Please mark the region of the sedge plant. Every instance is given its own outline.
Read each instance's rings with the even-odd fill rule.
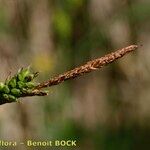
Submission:
[[[82,75],[86,73],[88,73],[103,67],[107,65],[124,56],[124,55],[137,49],[139,47],[136,45],[130,45],[130,46],[123,48],[99,58],[93,60],[88,62],[83,65],[80,66],[73,69],[48,80],[49,81],[41,82],[43,83],[38,83],[34,82],[34,79],[40,74],[37,72],[31,72],[30,67],[18,69],[20,70],[13,76],[6,79],[5,82],[0,82],[0,105],[7,103],[15,102],[18,101],[19,98],[29,96],[44,96],[48,95],[48,92],[42,89],[44,88],[59,84],[67,80],[75,78]]]

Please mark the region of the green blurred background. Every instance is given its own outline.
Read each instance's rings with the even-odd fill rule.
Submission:
[[[37,82],[45,81],[51,77],[85,63],[85,62],[103,55],[117,49],[133,44],[142,44],[143,46],[137,51],[100,70],[73,80],[67,81],[59,85],[49,88],[50,95],[46,97],[35,97],[22,99],[20,103],[6,104],[0,106],[0,140],[24,141],[28,139],[41,140],[52,140],[61,139],[66,140],[68,139],[77,140],[77,147],[73,148],[63,148],[66,149],[92,150],[145,150],[150,149],[150,58],[150,0],[53,0],[0,0],[0,80],[3,82],[11,70],[13,75],[20,67],[32,66],[33,70],[40,71],[40,76]],[[21,146],[15,149],[27,149],[25,146]]]

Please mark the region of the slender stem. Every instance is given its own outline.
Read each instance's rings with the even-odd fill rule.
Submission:
[[[87,63],[83,65],[66,72],[63,74],[61,74],[53,78],[52,78],[49,80],[42,83],[41,83],[35,87],[35,89],[39,89],[37,90],[44,88],[59,84],[67,80],[75,78],[84,74],[87,73],[91,72],[109,64],[122,57],[126,54],[133,51],[137,49],[139,47],[136,45],[130,45],[130,46],[123,48],[111,53],[104,56],[105,57],[98,58],[88,62]]]
[[[29,93],[25,93],[20,96],[22,97],[35,96],[47,96],[48,94],[48,93],[44,91],[40,91],[35,89],[34,91],[33,89],[33,91]]]

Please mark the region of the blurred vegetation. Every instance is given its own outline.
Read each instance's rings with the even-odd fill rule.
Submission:
[[[150,149],[150,111],[149,107],[150,103],[150,95],[149,62],[150,53],[148,50],[150,47],[149,39],[150,41],[150,2],[147,0],[126,0],[122,1],[116,0],[54,0],[38,0],[34,1],[26,0],[0,0],[0,66],[1,70],[0,79],[4,81],[10,70],[14,73],[19,67],[31,65],[34,70],[40,71],[40,75],[39,82],[46,80],[53,75],[61,73],[92,59],[103,55],[118,48],[124,47],[131,44],[142,44],[143,46],[135,53],[122,59],[106,68],[99,71],[71,81],[67,81],[60,85],[50,89],[50,96],[39,98],[26,98],[17,104],[9,104],[1,106],[0,123],[0,139],[23,141],[27,139],[46,139],[50,140],[61,139],[65,140],[70,139],[77,140],[77,149],[86,150],[133,150]],[[24,146],[20,149],[26,149]]]

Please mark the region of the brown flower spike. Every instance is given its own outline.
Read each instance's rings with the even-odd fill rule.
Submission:
[[[104,56],[105,57],[98,58],[88,62],[87,63],[72,70],[68,71],[63,74],[61,74],[49,80],[39,84],[35,89],[39,89],[38,90],[43,88],[48,87],[59,84],[69,79],[73,79],[74,78],[90,72],[98,69],[103,67],[103,66],[107,65],[120,58],[124,56],[124,55],[137,49],[139,47],[136,45],[130,45],[130,46],[123,48],[111,53]]]

